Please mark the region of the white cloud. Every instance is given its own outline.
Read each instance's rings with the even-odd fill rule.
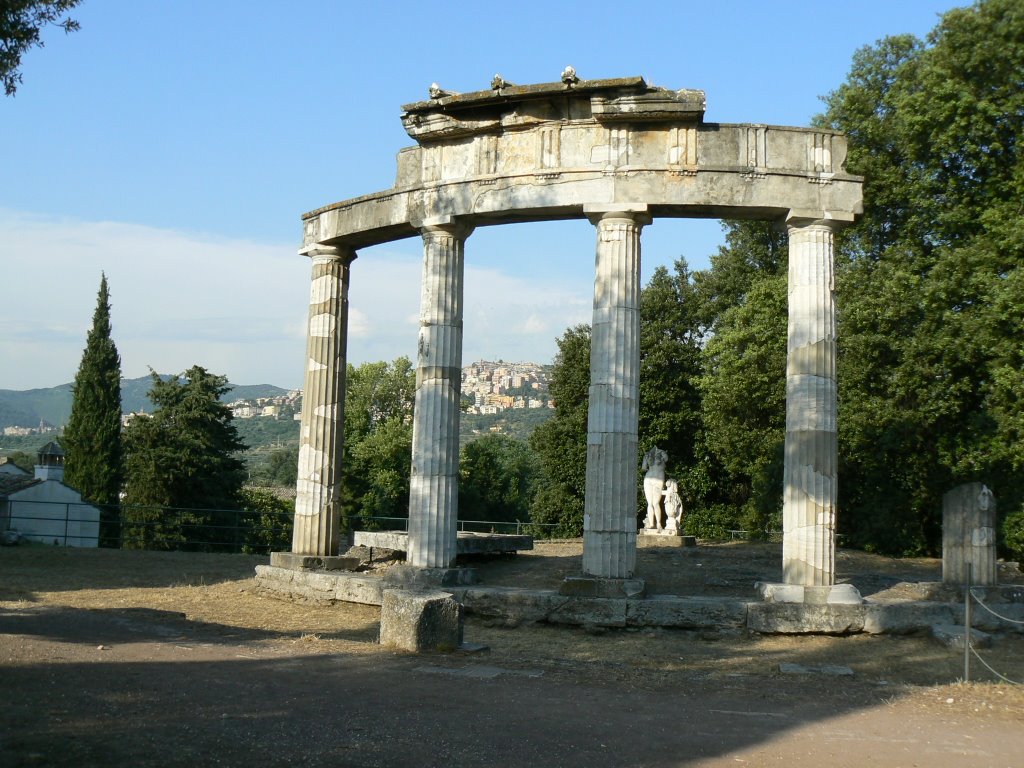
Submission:
[[[162,373],[177,372],[197,363],[238,383],[271,383],[291,388],[302,384],[309,277],[309,263],[297,256],[295,244],[269,244],[113,222],[90,222],[0,209],[0,261],[4,268],[4,299],[0,306],[0,388],[19,389],[51,386],[73,380],[90,325],[101,271],[107,274],[111,292],[113,336],[121,355],[124,376],[145,376],[148,366]],[[487,357],[548,362],[555,352],[555,339],[569,325],[590,320],[590,282],[551,280],[545,267],[531,269],[518,263],[516,276],[496,267],[466,266],[464,318],[464,361]],[[417,335],[421,261],[416,242],[410,241],[397,247],[378,246],[361,253],[351,271],[349,359],[355,363],[414,355]]]

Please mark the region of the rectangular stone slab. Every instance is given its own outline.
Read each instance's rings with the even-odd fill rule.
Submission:
[[[525,535],[464,532],[458,532],[457,551],[458,555],[471,554],[508,553],[533,549],[533,537]],[[408,534],[403,531],[356,531],[354,535],[354,545],[406,552],[408,545]]]

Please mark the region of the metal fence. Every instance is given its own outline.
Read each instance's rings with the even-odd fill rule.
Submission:
[[[143,505],[90,505],[86,504],[19,501],[0,508],[0,534],[5,534],[10,544],[18,540],[51,545],[81,547],[101,546],[130,549],[182,550],[265,554],[271,551],[290,549],[294,514],[290,511],[235,509],[198,509]],[[458,530],[463,531],[541,535],[558,526],[521,521],[458,520]],[[369,530],[407,530],[409,520],[405,517],[345,516],[342,521],[344,531]]]

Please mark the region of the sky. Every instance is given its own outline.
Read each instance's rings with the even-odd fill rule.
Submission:
[[[91,322],[101,273],[108,275],[114,335],[126,377],[179,372],[197,364],[239,383],[302,387],[310,266],[298,253],[302,212],[393,186],[397,151],[412,144],[399,119],[401,105],[425,99],[432,81],[454,92],[486,89],[495,73],[516,84],[555,82],[566,65],[573,65],[583,80],[641,75],[656,86],[705,90],[708,121],[805,126],[823,106],[820,98],[842,85],[855,50],[893,33],[926,36],[943,12],[962,3],[939,0],[860,0],[852,4],[817,0],[751,0],[614,2],[390,2],[222,0],[86,0],[72,14],[82,28],[71,36],[52,28],[22,62],[23,83],[15,96],[0,100],[0,389],[39,389],[73,381]],[[463,360],[551,361],[564,328],[589,320],[593,286],[594,231],[586,220],[480,228],[467,240]],[[416,355],[422,243],[414,238],[362,250],[352,268],[348,354],[353,364]],[[642,280],[683,256],[693,270],[704,268],[723,240],[717,220],[657,220],[644,229]]]

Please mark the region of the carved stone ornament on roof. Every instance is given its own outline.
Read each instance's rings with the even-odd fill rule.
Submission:
[[[579,82],[576,71],[573,66],[570,65],[565,68],[561,74],[561,81],[568,86],[572,86]]]
[[[506,80],[499,74],[495,74],[491,82],[491,90],[500,90],[509,87],[513,87],[516,85]]]
[[[440,87],[438,83],[434,82],[429,87],[428,92],[430,98],[435,100],[450,96],[458,95],[457,93],[445,90]]]

